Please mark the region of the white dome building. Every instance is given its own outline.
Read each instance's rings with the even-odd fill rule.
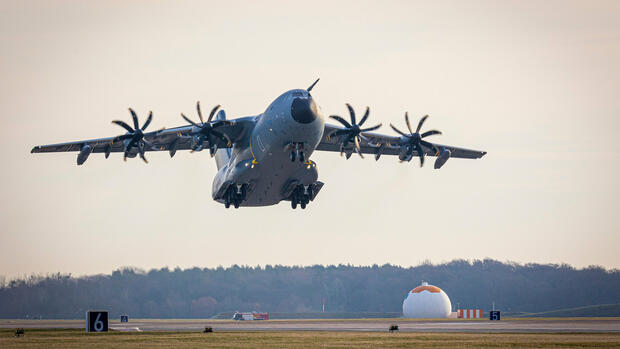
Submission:
[[[406,318],[447,318],[450,316],[452,308],[450,300],[447,294],[437,286],[430,285],[426,282],[422,282],[422,284],[409,292],[403,303],[403,316]]]

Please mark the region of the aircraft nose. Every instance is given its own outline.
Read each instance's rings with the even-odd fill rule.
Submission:
[[[311,96],[307,98],[295,98],[291,106],[291,114],[294,120],[300,123],[306,124],[314,121],[318,116],[318,110],[316,105]]]

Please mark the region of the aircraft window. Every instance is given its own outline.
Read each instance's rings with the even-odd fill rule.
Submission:
[[[303,97],[303,93],[301,92],[293,92],[292,96],[293,95],[295,97]]]

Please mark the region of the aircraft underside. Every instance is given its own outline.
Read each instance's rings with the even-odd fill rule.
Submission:
[[[223,204],[227,207],[256,206],[264,206],[275,205],[282,201],[290,201],[293,208],[300,207],[305,208],[308,203],[314,200],[323,185],[318,179],[318,175],[315,162],[311,161],[302,162],[297,159],[291,161],[290,155],[282,154],[278,156],[271,156],[256,164],[252,164],[252,160],[245,160],[233,165],[237,170],[231,173],[221,185],[214,189],[214,200]]]

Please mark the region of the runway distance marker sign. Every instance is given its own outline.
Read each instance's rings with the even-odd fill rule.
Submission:
[[[108,311],[86,311],[86,332],[108,332]]]

